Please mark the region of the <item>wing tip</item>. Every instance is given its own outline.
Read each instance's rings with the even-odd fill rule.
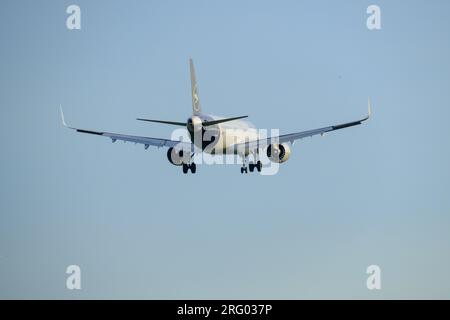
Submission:
[[[367,120],[371,117],[372,113],[372,106],[370,97],[368,97],[368,112],[366,117],[361,120],[360,121],[362,122]]]
[[[68,127],[67,122],[66,124],[64,115],[61,103],[59,107],[60,111],[60,114],[62,123],[64,127]]]

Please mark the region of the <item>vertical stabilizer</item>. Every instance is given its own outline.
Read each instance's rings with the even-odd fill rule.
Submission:
[[[192,59],[189,59],[190,64],[190,68],[191,86],[192,102],[193,114],[196,115],[201,113],[201,107],[199,98],[198,89],[195,72],[193,61]]]

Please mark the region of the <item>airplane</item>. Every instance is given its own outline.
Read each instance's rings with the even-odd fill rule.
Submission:
[[[146,150],[150,146],[167,147],[167,158],[170,163],[176,166],[181,166],[185,175],[190,170],[193,175],[196,171],[196,165],[193,160],[194,154],[203,152],[213,155],[226,155],[230,154],[239,156],[242,161],[241,174],[248,173],[247,164],[250,172],[256,171],[261,172],[263,165],[260,159],[260,152],[266,155],[270,161],[278,164],[286,162],[290,157],[292,144],[297,140],[318,135],[324,135],[325,133],[358,125],[369,119],[371,115],[371,105],[370,98],[368,98],[368,113],[366,117],[355,121],[304,131],[268,137],[263,135],[249,122],[243,119],[248,117],[247,115],[227,118],[218,117],[202,113],[193,60],[189,58],[192,102],[192,115],[184,122],[137,118],[136,120],[154,123],[158,123],[181,127],[187,130],[190,141],[177,140],[138,136],[84,129],[70,126],[65,122],[64,113],[60,105],[60,113],[63,126],[72,129],[77,132],[107,137],[111,139],[113,143],[117,141],[132,142],[139,144],[143,144]],[[253,162],[247,161],[250,155],[254,158]]]

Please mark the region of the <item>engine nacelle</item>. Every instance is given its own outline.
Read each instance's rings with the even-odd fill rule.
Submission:
[[[180,147],[179,151],[178,148],[170,147],[167,152],[167,157],[169,162],[172,164],[176,166],[180,166],[183,164],[183,160],[185,157],[186,156],[184,151]]]
[[[291,150],[288,144],[284,143],[280,144],[273,144],[268,146],[267,149],[267,156],[272,162],[281,163],[285,162],[289,159],[291,151]]]

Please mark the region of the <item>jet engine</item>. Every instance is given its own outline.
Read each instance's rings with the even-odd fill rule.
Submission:
[[[267,156],[272,162],[281,163],[286,162],[289,158],[291,151],[291,150],[288,144],[284,143],[280,144],[272,144],[267,147]]]
[[[183,161],[186,156],[184,151],[182,150],[184,149],[178,148],[170,147],[167,152],[167,157],[169,162],[174,165],[177,166],[181,166],[183,163]]]

